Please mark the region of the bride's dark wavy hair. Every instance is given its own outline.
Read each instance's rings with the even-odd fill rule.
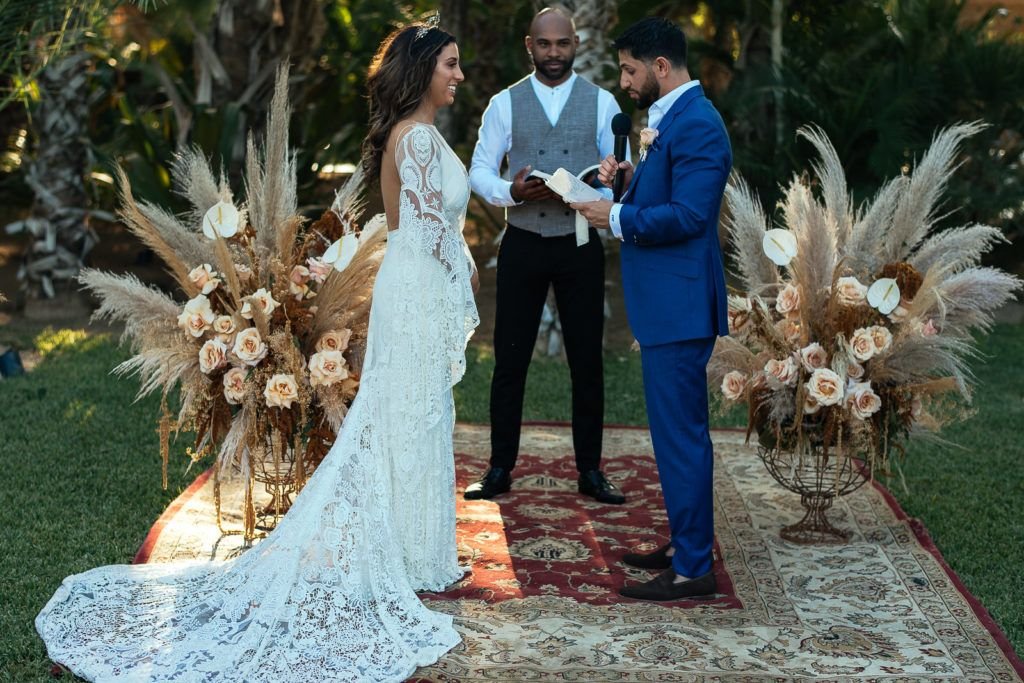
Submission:
[[[368,182],[375,182],[379,177],[383,153],[391,130],[397,122],[407,117],[417,108],[428,89],[436,66],[438,55],[445,46],[455,42],[455,37],[442,29],[419,23],[395,30],[382,42],[371,64],[367,81],[369,100],[369,129],[362,145],[362,163]]]

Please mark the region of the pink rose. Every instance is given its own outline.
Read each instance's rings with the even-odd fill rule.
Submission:
[[[227,347],[220,339],[210,339],[204,343],[199,352],[199,364],[201,372],[208,374],[226,365]]]
[[[267,356],[268,348],[261,338],[259,332],[256,328],[247,328],[236,335],[235,342],[232,350],[235,356],[245,364],[251,366],[255,366]]]
[[[265,288],[260,288],[247,298],[255,302],[260,308],[268,319],[279,304]],[[252,302],[246,299],[241,310],[241,316],[246,319],[252,319],[254,315],[252,309]]]
[[[847,366],[847,377],[851,380],[857,381],[863,378],[865,370],[863,366],[855,362],[850,362]]]
[[[799,371],[792,357],[788,357],[782,360],[773,359],[768,361],[764,367],[764,371],[767,376],[783,386],[794,386],[799,375]]]
[[[842,277],[837,280],[835,296],[836,300],[840,305],[847,306],[856,306],[865,303],[868,288],[862,284],[854,277]]]
[[[873,326],[868,329],[875,347],[876,355],[886,352],[891,346],[893,337],[891,333],[887,328],[880,326]]]
[[[202,294],[206,295],[213,291],[220,284],[220,280],[216,277],[217,273],[213,271],[209,264],[202,264],[191,271],[188,276],[189,280],[199,288]]]
[[[852,414],[857,418],[863,420],[869,417],[878,411],[881,406],[881,399],[871,388],[870,382],[860,382],[851,386],[848,392],[846,403]]]
[[[322,351],[327,350],[340,352],[344,352],[347,348],[353,332],[347,328],[340,330],[332,330],[325,333],[318,341],[315,347],[317,351]]]
[[[742,398],[746,389],[748,382],[748,377],[743,373],[735,370],[727,373],[723,378],[721,385],[721,390],[724,397],[730,401],[735,401]]]
[[[333,265],[326,262],[319,258],[312,257],[307,259],[309,277],[318,283],[323,283],[326,278],[333,269]]]
[[[827,353],[821,345],[816,342],[805,347],[799,351],[800,360],[802,365],[808,372],[812,372],[816,369],[825,367],[827,363]]]
[[[268,381],[264,391],[264,395],[267,405],[271,407],[291,408],[293,402],[298,399],[298,388],[294,377],[289,374],[275,374]]]
[[[312,386],[329,386],[348,377],[346,362],[340,351],[324,350],[313,354],[309,360],[310,382]]]
[[[304,266],[295,265],[290,274],[289,289],[290,293],[298,300],[302,300],[306,296],[309,291],[309,287],[306,283],[310,280],[310,270]]]
[[[187,303],[178,319],[178,326],[196,338],[201,337],[206,330],[210,328],[214,321],[215,317],[208,299],[205,295],[199,294]]]
[[[799,289],[790,282],[780,292],[776,300],[775,307],[778,312],[789,318],[794,318],[798,316],[800,305],[800,296]]]
[[[227,371],[223,378],[224,396],[228,403],[235,405],[241,404],[244,398],[244,383],[246,376],[246,369],[235,367]]]
[[[803,413],[806,415],[811,415],[819,412],[822,406],[810,393],[805,393],[804,400]]]
[[[806,385],[808,392],[817,402],[824,406],[836,405],[843,397],[843,387],[839,376],[831,370],[826,368],[815,369]]]
[[[870,359],[876,354],[877,350],[871,331],[867,328],[860,328],[855,330],[850,341],[850,345],[854,356],[857,360],[862,362]]]
[[[924,324],[921,328],[921,332],[922,336],[929,337],[938,334],[939,330],[935,325],[933,319],[929,318]]]

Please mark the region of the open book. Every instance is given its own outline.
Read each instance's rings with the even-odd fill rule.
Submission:
[[[588,202],[604,199],[604,195],[597,189],[585,183],[582,179],[597,169],[600,165],[596,165],[583,169],[577,177],[562,167],[558,169],[552,174],[533,169],[527,177],[536,177],[544,180],[546,185],[568,203]],[[589,242],[589,233],[587,220],[577,211],[575,219],[575,229],[577,246],[581,246]]]

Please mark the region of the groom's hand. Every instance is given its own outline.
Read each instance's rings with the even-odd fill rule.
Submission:
[[[614,178],[616,173],[619,169],[623,169],[625,176],[624,187],[628,187],[633,173],[633,165],[628,161],[616,162],[614,155],[608,155],[601,163],[598,172],[599,181],[608,188],[613,188]]]
[[[574,203],[570,204],[571,208],[580,212],[594,228],[605,229],[609,228],[609,217],[613,203],[611,200],[598,200],[590,202]]]
[[[518,203],[541,201],[560,198],[553,191],[549,189],[541,178],[526,178],[532,169],[529,165],[519,170],[514,177],[510,191],[511,198]]]

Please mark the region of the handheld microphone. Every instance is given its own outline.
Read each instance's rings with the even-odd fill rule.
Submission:
[[[629,116],[620,112],[614,116],[611,122],[611,127],[614,137],[614,156],[617,162],[625,161],[628,136],[632,128],[632,122]],[[620,198],[624,190],[625,178],[624,169],[617,169],[613,182],[613,196],[616,203]]]

